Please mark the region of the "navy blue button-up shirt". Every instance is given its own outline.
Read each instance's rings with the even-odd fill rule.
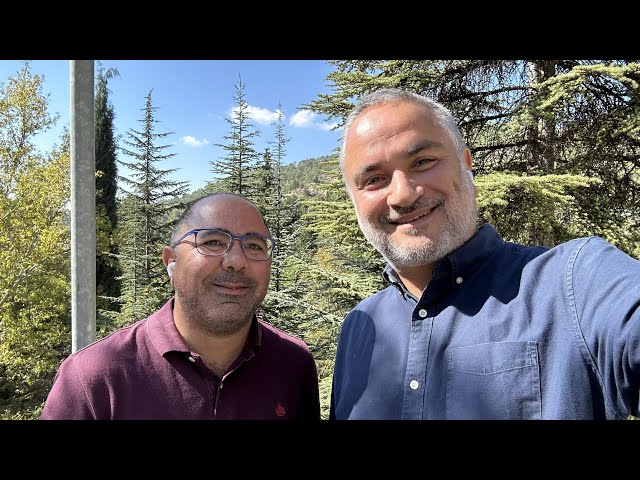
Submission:
[[[364,300],[346,316],[340,335],[334,371],[330,419],[623,419],[639,413],[640,357],[640,262],[598,237],[575,239],[551,249],[523,246],[503,241],[492,226],[485,224],[469,241],[440,261],[434,270],[432,279],[419,300],[408,292],[388,264],[383,274],[390,286]]]

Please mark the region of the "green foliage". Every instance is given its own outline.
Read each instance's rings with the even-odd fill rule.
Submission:
[[[271,152],[267,147],[264,152],[261,158],[256,165],[253,175],[254,176],[255,188],[253,194],[253,200],[263,216],[265,220],[274,218],[275,205],[277,190],[277,186],[276,171],[274,167]]]
[[[276,291],[280,291],[283,274],[283,259],[287,257],[291,251],[288,235],[291,226],[295,221],[297,212],[294,205],[283,196],[282,182],[282,167],[286,154],[286,145],[289,141],[284,132],[284,113],[280,104],[277,111],[277,119],[273,124],[275,128],[275,140],[267,142],[273,147],[273,155],[268,157],[270,162],[266,162],[268,149],[265,153],[265,168],[262,180],[258,182],[259,188],[255,200],[258,205],[262,204],[263,214],[272,236],[276,239],[276,246],[273,254],[271,287]]]
[[[119,311],[117,300],[121,293],[121,286],[118,279],[121,275],[118,258],[118,248],[114,236],[117,225],[117,204],[116,200],[117,186],[117,160],[116,153],[117,147],[114,130],[114,123],[115,115],[113,106],[109,99],[108,80],[120,74],[114,69],[105,70],[100,66],[96,81],[95,102],[95,151],[96,173],[96,272],[97,324],[101,325],[109,320],[110,312]]]
[[[510,207],[492,212],[499,231],[506,236],[553,245],[573,236],[599,234],[637,258],[640,239],[640,134],[640,63],[627,61],[530,60],[474,60],[422,61],[406,60],[330,61],[337,69],[326,77],[333,83],[334,93],[321,95],[305,107],[343,121],[352,108],[356,99],[366,93],[385,87],[399,87],[430,96],[446,105],[459,120],[462,132],[473,154],[475,173],[480,177],[498,173],[522,175],[528,183],[533,176],[540,176],[543,184],[554,175],[570,175],[594,180],[587,187],[567,184],[553,194],[522,184],[506,192]],[[537,226],[509,222],[509,217],[518,220],[529,215],[541,224]],[[535,207],[527,208],[526,199],[532,196]],[[551,202],[546,207],[539,202]],[[572,225],[562,225],[563,219]]]
[[[305,169],[292,169],[315,180],[304,188],[298,188],[286,194],[293,211],[299,212],[284,234],[287,241],[287,254],[281,260],[282,273],[278,291],[271,290],[262,308],[265,317],[284,330],[305,340],[314,356],[318,369],[321,388],[321,405],[323,418],[328,418],[330,388],[338,334],[342,319],[355,304],[382,287],[380,272],[382,265],[381,257],[365,240],[358,228],[354,210],[343,187],[336,155],[304,161]]]
[[[186,182],[169,181],[169,175],[177,169],[159,169],[158,164],[176,154],[161,154],[169,145],[157,145],[158,141],[171,133],[159,133],[155,131],[155,112],[157,108],[153,106],[151,92],[148,93],[143,111],[142,132],[130,129],[124,142],[130,149],[122,148],[122,152],[133,159],[133,162],[121,162],[133,171],[132,178],[119,177],[132,190],[126,193],[119,206],[118,215],[121,225],[117,236],[120,250],[119,259],[123,274],[119,279],[122,283],[121,310],[114,327],[130,324],[147,316],[162,305],[170,295],[170,291],[161,259],[162,249],[169,241],[172,231],[168,218],[175,208],[181,207],[182,203],[179,199],[187,190]]]
[[[51,380],[60,361],[70,350],[69,319],[70,274],[68,209],[69,195],[69,147],[66,132],[62,140],[62,146],[43,156],[36,152],[33,143],[34,137],[51,126],[54,121],[47,113],[48,98],[42,93],[43,78],[32,74],[26,63],[22,70],[10,79],[7,86],[0,85],[0,243],[3,247],[0,253],[0,418],[36,418],[48,392]]]
[[[552,246],[585,233],[585,215],[578,207],[571,192],[598,183],[598,179],[590,179],[576,175],[546,175],[528,176],[520,174],[494,173],[478,177],[475,182],[478,192],[477,200],[481,221],[493,224],[501,233],[506,240],[524,244]]]
[[[292,163],[282,166],[282,188],[283,192],[297,194],[301,196],[313,196],[317,194],[317,184],[323,181],[327,180],[325,171],[320,167],[322,163],[333,157],[328,155],[322,157],[306,159],[296,163]]]
[[[259,158],[259,153],[255,150],[253,138],[260,135],[260,131],[255,129],[249,118],[249,105],[245,99],[245,85],[240,78],[234,86],[236,93],[234,97],[236,104],[231,119],[226,119],[230,126],[231,132],[223,138],[229,142],[225,144],[216,144],[227,152],[226,157],[211,162],[211,171],[216,181],[215,186],[219,189],[253,198],[254,192],[254,181],[250,172]],[[208,187],[213,187],[214,183],[210,183]]]
[[[480,219],[494,224],[507,241],[550,246],[581,235],[599,235],[640,259],[640,144],[639,63],[623,61],[519,60],[343,60],[330,62],[336,69],[327,77],[334,90],[303,106],[343,122],[359,95],[384,87],[400,87],[431,96],[447,105],[460,121],[461,129],[473,153]],[[157,165],[174,154],[162,154],[169,145],[157,145],[169,133],[156,133],[151,91],[147,97],[141,131],[129,130],[121,152],[133,159],[127,165],[134,174],[128,178],[118,177],[115,161],[114,112],[108,98],[107,80],[116,73],[100,71],[96,88],[96,119],[98,262],[122,269],[97,293],[109,310],[100,310],[98,336],[143,318],[163,304],[171,293],[161,260],[161,248],[168,242],[172,224],[184,205],[207,192],[225,190],[246,195],[259,206],[278,245],[273,261],[271,288],[258,314],[278,327],[308,343],[319,370],[322,418],[328,418],[332,374],[337,338],[343,318],[356,303],[383,287],[380,273],[384,261],[362,236],[341,178],[336,154],[288,164],[282,111],[276,123],[276,136],[263,153],[255,151],[253,141],[260,133],[251,124],[242,80],[235,84],[235,107],[224,142],[225,157],[211,162],[212,179],[205,188],[185,196],[186,184],[168,181],[173,170],[160,170]],[[65,209],[68,205],[68,145],[43,158],[35,152],[32,138],[55,122],[46,112],[47,100],[41,91],[43,77],[31,76],[27,64],[0,92],[0,242],[11,247],[0,252],[0,395],[0,418],[36,418],[59,361],[69,353],[69,228]],[[116,178],[122,190],[119,200],[112,191]],[[120,295],[109,288],[122,281]]]
[[[120,74],[114,69],[105,70],[100,66],[96,80],[94,113],[95,117],[95,149],[96,171],[96,205],[103,205],[105,215],[111,228],[115,228],[117,224],[117,208],[116,204],[117,184],[117,158],[116,154],[117,146],[114,129],[115,112],[109,96],[108,80]]]

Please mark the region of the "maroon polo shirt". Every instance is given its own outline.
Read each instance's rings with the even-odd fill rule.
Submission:
[[[200,357],[188,350],[173,321],[173,298],[159,310],[146,319],[119,330],[69,356],[59,367],[40,419],[193,419],[197,420],[218,419],[273,419],[320,420],[318,380],[315,362],[305,343],[254,317],[247,342],[241,354],[222,378],[218,378],[204,363]]]

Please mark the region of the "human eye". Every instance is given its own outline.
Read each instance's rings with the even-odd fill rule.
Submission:
[[[243,244],[246,249],[251,250],[257,252],[267,252],[267,240],[261,237],[245,237]]]
[[[222,232],[212,231],[202,231],[198,236],[198,246],[206,249],[214,253],[218,253],[226,249],[230,241],[228,235]]]
[[[223,241],[222,243],[219,239],[207,239],[200,243],[203,245],[211,247],[223,245]]]
[[[421,170],[425,170],[431,168],[435,165],[436,160],[432,158],[420,158],[416,160],[415,160],[412,166]]]
[[[374,175],[372,176],[367,178],[362,182],[362,186],[364,189],[371,190],[378,188],[382,185],[385,179],[385,177],[381,175]]]

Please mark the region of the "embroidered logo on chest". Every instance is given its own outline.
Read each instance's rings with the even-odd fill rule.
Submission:
[[[286,411],[283,405],[279,402],[278,403],[275,409],[275,414],[279,417],[283,417],[286,413]]]

